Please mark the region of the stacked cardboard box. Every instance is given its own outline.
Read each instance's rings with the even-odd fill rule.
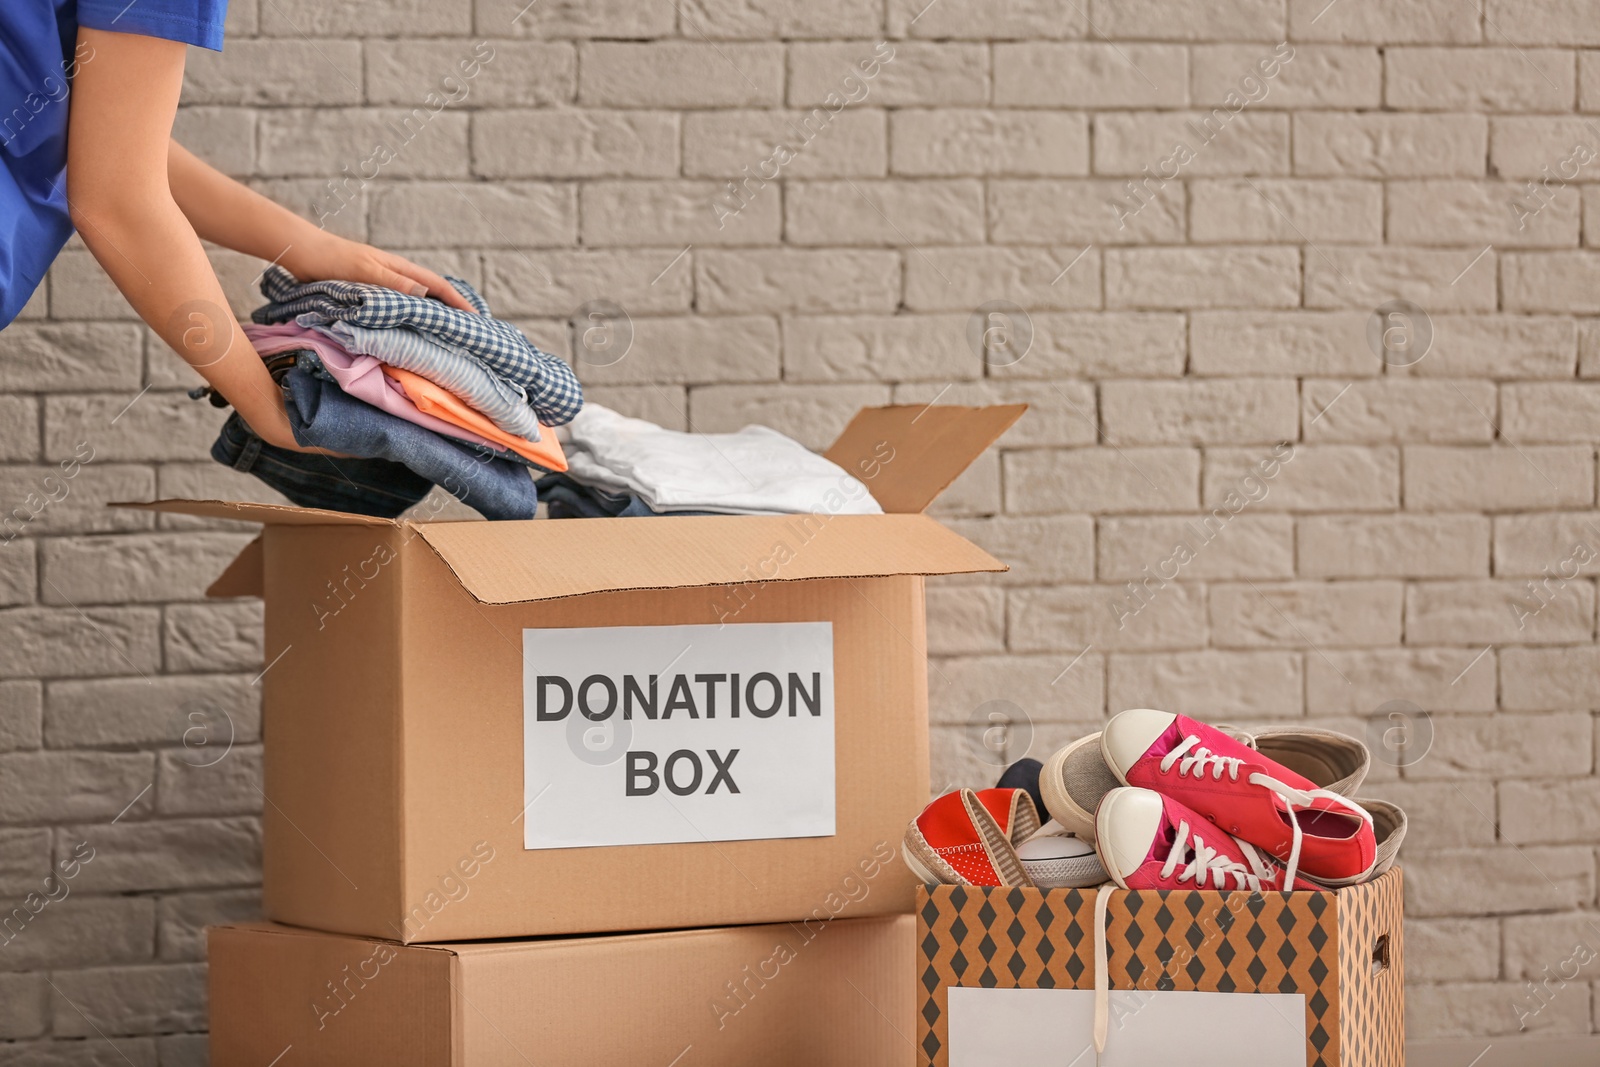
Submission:
[[[853,483],[817,501],[814,514],[504,523],[411,523],[256,504],[162,500],[155,510],[261,522],[263,533],[212,586],[212,595],[265,598],[264,901],[269,923],[215,928],[210,936],[212,1050],[216,1067],[260,1067],[292,1054],[294,1065],[682,1064],[911,1064],[915,1051],[914,881],[895,855],[902,829],[928,799],[924,575],[1004,570],[997,560],[921,513],[1025,409],[896,406],[860,412],[827,455],[874,494],[886,515],[840,515]]]

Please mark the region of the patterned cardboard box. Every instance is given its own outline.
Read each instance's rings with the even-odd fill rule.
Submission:
[[[1305,996],[1306,1067],[1393,1067],[1404,1062],[1402,875],[1397,867],[1371,883],[1333,892],[1258,893],[1201,891],[1165,892],[1112,890],[1107,927],[1109,986],[1114,990],[1166,990],[1235,993],[1299,993]],[[948,992],[951,987],[1093,989],[1095,891],[936,886],[918,892],[920,1062],[927,1067],[949,1067]]]

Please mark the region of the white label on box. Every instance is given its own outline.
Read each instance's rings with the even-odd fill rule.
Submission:
[[[827,836],[835,834],[834,676],[831,622],[524,629],[524,848],[534,849]]]
[[[1097,1067],[1145,1067],[1163,1062],[1191,1067],[1306,1067],[1307,1055],[1304,994],[1115,990],[1110,993],[1110,1022],[1105,1050]],[[1093,1039],[1094,999],[1093,990],[954,988],[948,990],[949,1067],[1017,1067],[1024,1064],[1058,1064],[1068,1067],[1096,1067]]]

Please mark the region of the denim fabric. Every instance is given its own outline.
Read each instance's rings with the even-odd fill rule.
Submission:
[[[556,473],[540,478],[537,483],[538,495],[546,502],[548,517],[555,519],[610,517],[642,517],[658,515],[636,496],[628,493],[616,493],[579,483],[564,474]]]
[[[422,479],[440,486],[490,519],[534,519],[539,499],[529,467],[489,456],[466,444],[453,441],[348,396],[333,382],[309,374],[298,366],[285,375],[283,383],[290,426],[298,443],[353,456],[393,461]]]
[[[327,324],[340,321],[377,330],[410,327],[448,348],[461,351],[507,381],[526,388],[529,404],[545,425],[561,425],[571,420],[582,407],[582,389],[570,367],[557,357],[537,349],[514,326],[493,318],[481,296],[464,281],[453,278],[448,280],[480,314],[459,311],[435,300],[410,296],[379,286],[341,281],[319,281],[302,284],[282,268],[272,264],[264,274],[260,289],[270,303],[251,314],[254,322],[266,324],[298,319],[304,324]]]
[[[433,484],[401,465],[387,460],[324,456],[287,450],[266,443],[253,433],[236,412],[226,420],[210,452],[217,462],[253,475],[300,507],[317,508],[387,518],[396,517],[427,495]]]
[[[371,356],[384,363],[416,373],[454,394],[506,432],[534,442],[540,439],[539,419],[522,388],[508,383],[473,358],[443,346],[411,328],[373,329],[341,321],[324,325],[305,323],[354,354]]]

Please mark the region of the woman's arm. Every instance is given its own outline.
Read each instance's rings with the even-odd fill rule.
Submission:
[[[169,146],[168,177],[173,197],[200,236],[219,245],[266,260],[278,262],[299,280],[338,279],[376,284],[418,296],[430,295],[469,313],[474,310],[443,277],[396,255],[328,233],[209,166],[174,141]]]
[[[280,393],[236,321],[195,230],[175,200],[168,179],[170,133],[181,88],[186,46],[157,38],[79,28],[79,41],[94,49],[95,61],[78,69],[69,103],[67,196],[73,220],[89,249],[142,319],[231,402],[255,432],[271,444],[296,447]]]
[[[283,265],[302,280],[333,278],[383,285],[419,295],[426,292],[468,312],[474,309],[441,277],[389,253],[329,234],[214,170],[171,141],[171,129],[181,88],[186,46],[162,39],[81,28],[79,41],[94,49],[95,63],[82,65],[73,84],[68,134],[67,194],[73,219],[87,246],[141,318],[234,405],[254,431],[273,445],[296,448],[280,393],[234,317],[201,243],[201,238]]]

